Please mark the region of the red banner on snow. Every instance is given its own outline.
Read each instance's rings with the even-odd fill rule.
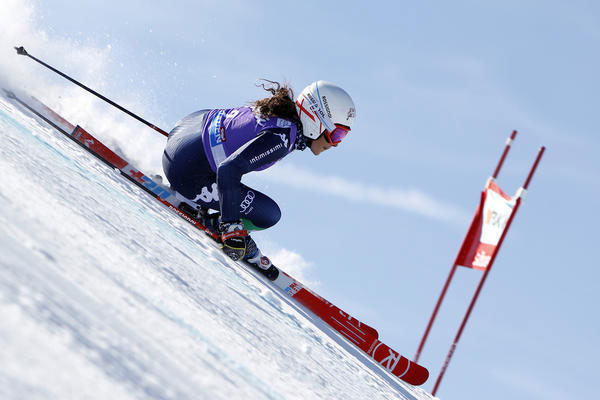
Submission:
[[[491,178],[482,194],[480,204],[476,211],[471,225],[455,261],[455,265],[481,270],[485,270],[488,266],[494,254],[498,248],[498,243],[513,210],[516,202],[503,192],[497,184]]]

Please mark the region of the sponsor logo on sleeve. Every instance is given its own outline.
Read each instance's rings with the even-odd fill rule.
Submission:
[[[215,117],[211,123],[209,127],[210,143],[211,147],[215,147],[220,145],[224,142],[225,134],[223,124],[223,118],[225,113],[222,109]]]
[[[253,164],[263,159],[278,150],[284,148],[284,147],[283,143],[280,143],[272,148],[254,157],[249,160],[251,164]]]
[[[280,133],[275,133],[276,135],[280,137],[285,147],[287,148],[289,147],[289,143],[288,136],[286,134]]]
[[[279,118],[277,118],[277,122],[276,123],[277,127],[284,128],[289,128],[292,124],[291,122],[285,119]]]

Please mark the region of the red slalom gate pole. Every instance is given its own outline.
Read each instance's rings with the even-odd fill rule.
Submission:
[[[432,392],[431,394],[435,396],[452,357],[468,320],[488,275],[492,267],[497,254],[498,254],[504,240],[521,203],[523,192],[527,190],[529,184],[545,150],[545,146],[542,146],[539,151],[535,161],[530,170],[527,178],[522,188],[524,190],[519,190],[519,197],[517,198],[515,206],[507,222],[507,225],[502,234],[499,240],[498,246],[491,259],[489,264],[484,273],[462,322],[460,327],[447,355],[446,359],[439,374]]]
[[[437,302],[432,315],[427,326],[424,334],[422,338],[417,351],[414,357],[414,362],[418,362],[423,348],[427,339],[433,324],[446,293],[457,267],[456,262],[452,268],[450,272],[440,295]]]
[[[497,177],[509,151],[512,143],[516,137],[518,131],[514,130],[511,134],[511,135],[507,140],[503,153],[498,163],[493,175],[493,179],[497,179]]]
[[[413,361],[418,362],[423,349],[438,312],[445,297],[447,290],[457,268],[458,260],[460,254],[460,250],[449,274],[429,321],[416,353]],[[516,137],[517,131],[514,129],[509,138],[507,139],[505,147],[500,159],[496,167],[493,175],[493,179],[496,179],[510,149],[512,143]],[[466,235],[461,245],[460,249],[464,248],[465,243],[468,239],[468,235]],[[476,219],[474,218],[467,232],[471,231],[473,224],[477,223]]]

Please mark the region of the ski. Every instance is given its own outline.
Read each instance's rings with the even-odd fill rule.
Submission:
[[[391,374],[412,385],[421,385],[428,379],[429,373],[426,368],[410,360],[380,341],[378,333],[375,329],[353,317],[333,304],[324,299],[278,268],[280,273],[274,281],[267,281],[322,320],[338,333],[365,353]],[[14,100],[86,150],[112,169],[116,169],[123,176],[198,229],[204,232],[217,243],[220,237],[205,227],[197,220],[174,205],[179,203],[172,192],[159,184],[129,163],[80,126],[72,124],[38,100],[32,97],[26,102],[10,91],[4,90],[9,98]],[[256,267],[246,262],[241,263],[255,271]]]

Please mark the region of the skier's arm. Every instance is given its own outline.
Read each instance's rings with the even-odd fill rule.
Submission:
[[[247,143],[232,154],[219,165],[217,169],[217,183],[220,199],[222,221],[227,222],[237,221],[240,217],[241,191],[241,179],[243,175],[249,172],[257,170],[286,156],[289,151],[289,128],[287,129],[267,130],[258,137]]]

